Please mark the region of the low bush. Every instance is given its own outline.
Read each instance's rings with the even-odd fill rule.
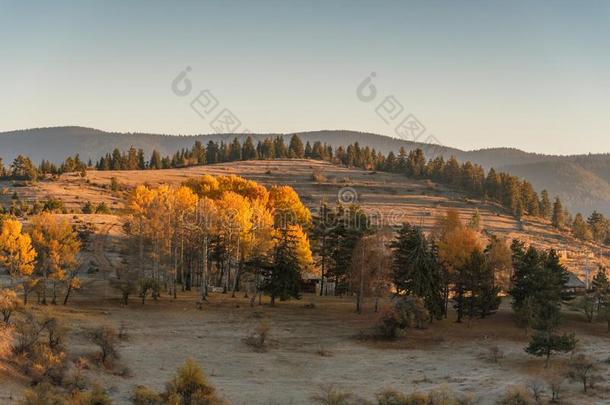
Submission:
[[[135,405],[163,405],[163,401],[161,395],[155,391],[145,386],[140,386],[136,387],[132,396],[132,403]]]
[[[530,405],[535,404],[529,392],[524,387],[520,386],[514,386],[509,388],[496,404],[501,405]]]
[[[324,405],[348,405],[352,404],[352,400],[353,398],[352,394],[347,393],[342,391],[333,385],[321,385],[318,393],[312,396],[312,400],[317,404]]]
[[[256,350],[261,352],[266,351],[268,343],[268,339],[271,328],[269,323],[263,319],[258,325],[244,340],[246,344]]]
[[[217,405],[226,403],[216,395],[215,389],[208,381],[201,368],[191,359],[187,359],[184,365],[178,369],[176,375],[166,386],[166,391],[163,396],[166,403],[173,404],[196,404]]]
[[[120,358],[117,347],[118,341],[118,333],[112,326],[102,326],[97,328],[96,328],[90,332],[90,337],[92,342],[100,348],[99,357],[100,364],[101,364],[107,367],[112,367],[112,361]]]

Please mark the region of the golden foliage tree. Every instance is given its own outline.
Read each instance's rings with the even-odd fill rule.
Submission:
[[[32,284],[32,277],[36,261],[37,253],[32,246],[32,241],[29,235],[23,232],[22,225],[19,221],[12,219],[7,219],[3,221],[0,233],[0,264],[7,269],[11,277],[11,282],[17,279],[21,279],[24,290],[24,303],[27,304],[27,300],[30,287]]]
[[[42,278],[42,303],[46,305],[47,286],[49,279],[53,285],[52,303],[56,305],[57,285],[61,282],[68,282],[69,291],[79,283],[75,271],[78,264],[77,257],[80,250],[80,242],[76,233],[67,219],[63,219],[46,212],[33,218],[31,222],[31,233],[34,244],[40,256],[38,264]]]
[[[276,241],[280,227],[294,235],[294,239],[299,241],[298,248],[303,268],[310,268],[312,260],[306,231],[312,216],[291,187],[274,187],[271,191],[258,183],[235,176],[205,176],[188,180],[179,187],[161,186],[154,188],[139,185],[131,194],[127,202],[131,214],[125,225],[126,232],[138,242],[140,274],[141,281],[147,279],[145,268],[147,246],[153,259],[152,272],[153,285],[158,286],[171,277],[175,297],[177,284],[181,284],[183,289],[190,289],[191,284],[198,283],[201,287],[202,300],[206,298],[208,284],[212,282],[210,270],[215,268],[217,284],[234,295],[240,285],[256,276],[256,263],[261,263],[270,256],[276,245]],[[278,214],[282,220],[277,221]]]

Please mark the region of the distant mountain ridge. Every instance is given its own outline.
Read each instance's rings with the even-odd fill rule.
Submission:
[[[559,195],[573,212],[580,211],[587,215],[595,208],[610,216],[610,153],[566,156],[549,155],[525,152],[518,149],[501,147],[467,151],[449,147],[409,141],[371,133],[343,130],[321,130],[297,133],[304,142],[325,142],[335,147],[357,142],[362,146],[369,146],[386,154],[390,151],[397,153],[402,146],[407,150],[423,148],[429,158],[441,155],[447,158],[452,155],[461,161],[470,160],[488,169],[492,167],[529,179],[538,191],[546,189],[553,195]],[[292,134],[267,133],[263,134],[164,135],[160,134],[107,132],[91,128],[72,126],[20,130],[0,133],[0,155],[7,166],[17,154],[26,154],[37,163],[44,159],[59,163],[69,155],[79,154],[83,160],[96,160],[115,149],[125,150],[132,146],[143,149],[148,157],[154,148],[164,155],[172,154],[179,149],[191,147],[198,140],[205,145],[209,140],[231,142],[236,136],[241,142],[249,135],[256,141],[280,135],[288,139]]]

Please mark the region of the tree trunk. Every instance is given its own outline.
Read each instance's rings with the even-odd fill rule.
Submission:
[[[320,296],[324,296],[324,287],[325,267],[325,237],[323,237],[322,242],[322,259],[321,268],[320,289]]]
[[[67,305],[72,289],[72,284],[70,281],[68,284],[67,290],[63,303],[63,305]]]
[[[140,219],[139,238],[138,245],[139,243],[138,249],[139,247],[139,279],[142,280],[144,276],[144,252],[143,231],[143,220],[141,216]]]
[[[47,270],[45,269],[43,273],[43,277],[42,296],[42,304],[45,305],[47,304],[46,300],[47,290]]]
[[[177,244],[175,244],[174,249],[174,259],[173,280],[173,284],[172,288],[173,290],[172,295],[173,293],[173,298],[176,299],[177,297],[177,281],[178,271],[177,267],[178,267],[177,263],[178,259],[177,250]]]
[[[56,305],[57,303],[56,299],[57,295],[56,290],[56,281],[53,281],[52,287],[53,293],[52,301],[52,305]]]
[[[208,257],[207,248],[208,250],[207,241],[207,236],[204,236],[203,250],[202,254],[203,258],[202,264],[203,264],[202,272],[201,289],[201,297],[202,301],[205,300],[208,294],[207,288],[208,282]]]
[[[28,298],[30,287],[29,289],[28,281],[25,281],[23,284],[23,288],[24,292],[23,299],[24,306],[26,306],[28,303]]]

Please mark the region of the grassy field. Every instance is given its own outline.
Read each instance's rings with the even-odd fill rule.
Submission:
[[[87,371],[91,379],[108,388],[116,404],[129,403],[129,398],[136,385],[144,384],[159,390],[185,359],[191,357],[199,362],[222,395],[232,404],[311,404],[311,398],[324,385],[331,384],[342,390],[354,393],[370,400],[380,390],[390,387],[406,392],[423,391],[441,386],[474,396],[482,404],[492,404],[511,385],[527,385],[531,380],[542,379],[550,370],[543,369],[543,361],[527,355],[523,349],[527,340],[523,331],[515,327],[506,301],[497,314],[487,319],[456,324],[452,318],[435,323],[423,330],[409,330],[405,336],[393,342],[362,339],[373,327],[376,317],[370,304],[363,315],[356,315],[352,298],[304,296],[300,301],[281,302],[275,309],[266,305],[250,307],[246,299],[214,294],[202,311],[196,308],[196,294],[185,294],[175,301],[166,298],[143,306],[135,300],[125,309],[116,298],[79,298],[70,307],[55,307],[47,309],[62,318],[70,327],[71,358],[87,357],[96,350],[86,338],[86,331],[101,324],[124,325],[128,336],[120,345],[121,363],[129,369],[127,378],[93,368]],[[568,314],[563,330],[577,333],[580,351],[601,360],[610,357],[610,341],[603,324],[586,324],[579,314]],[[610,367],[605,363],[601,374],[604,380],[592,394],[581,394],[579,385],[566,380],[564,384],[564,404],[608,403],[610,399],[607,383],[610,379]],[[270,324],[270,345],[264,353],[253,350],[242,341],[261,321]],[[4,403],[18,397],[23,384],[21,380],[10,379],[0,385],[0,398]],[[506,356],[496,363],[489,359],[489,349],[498,346]],[[569,354],[552,359],[552,369],[560,368],[570,358]]]

